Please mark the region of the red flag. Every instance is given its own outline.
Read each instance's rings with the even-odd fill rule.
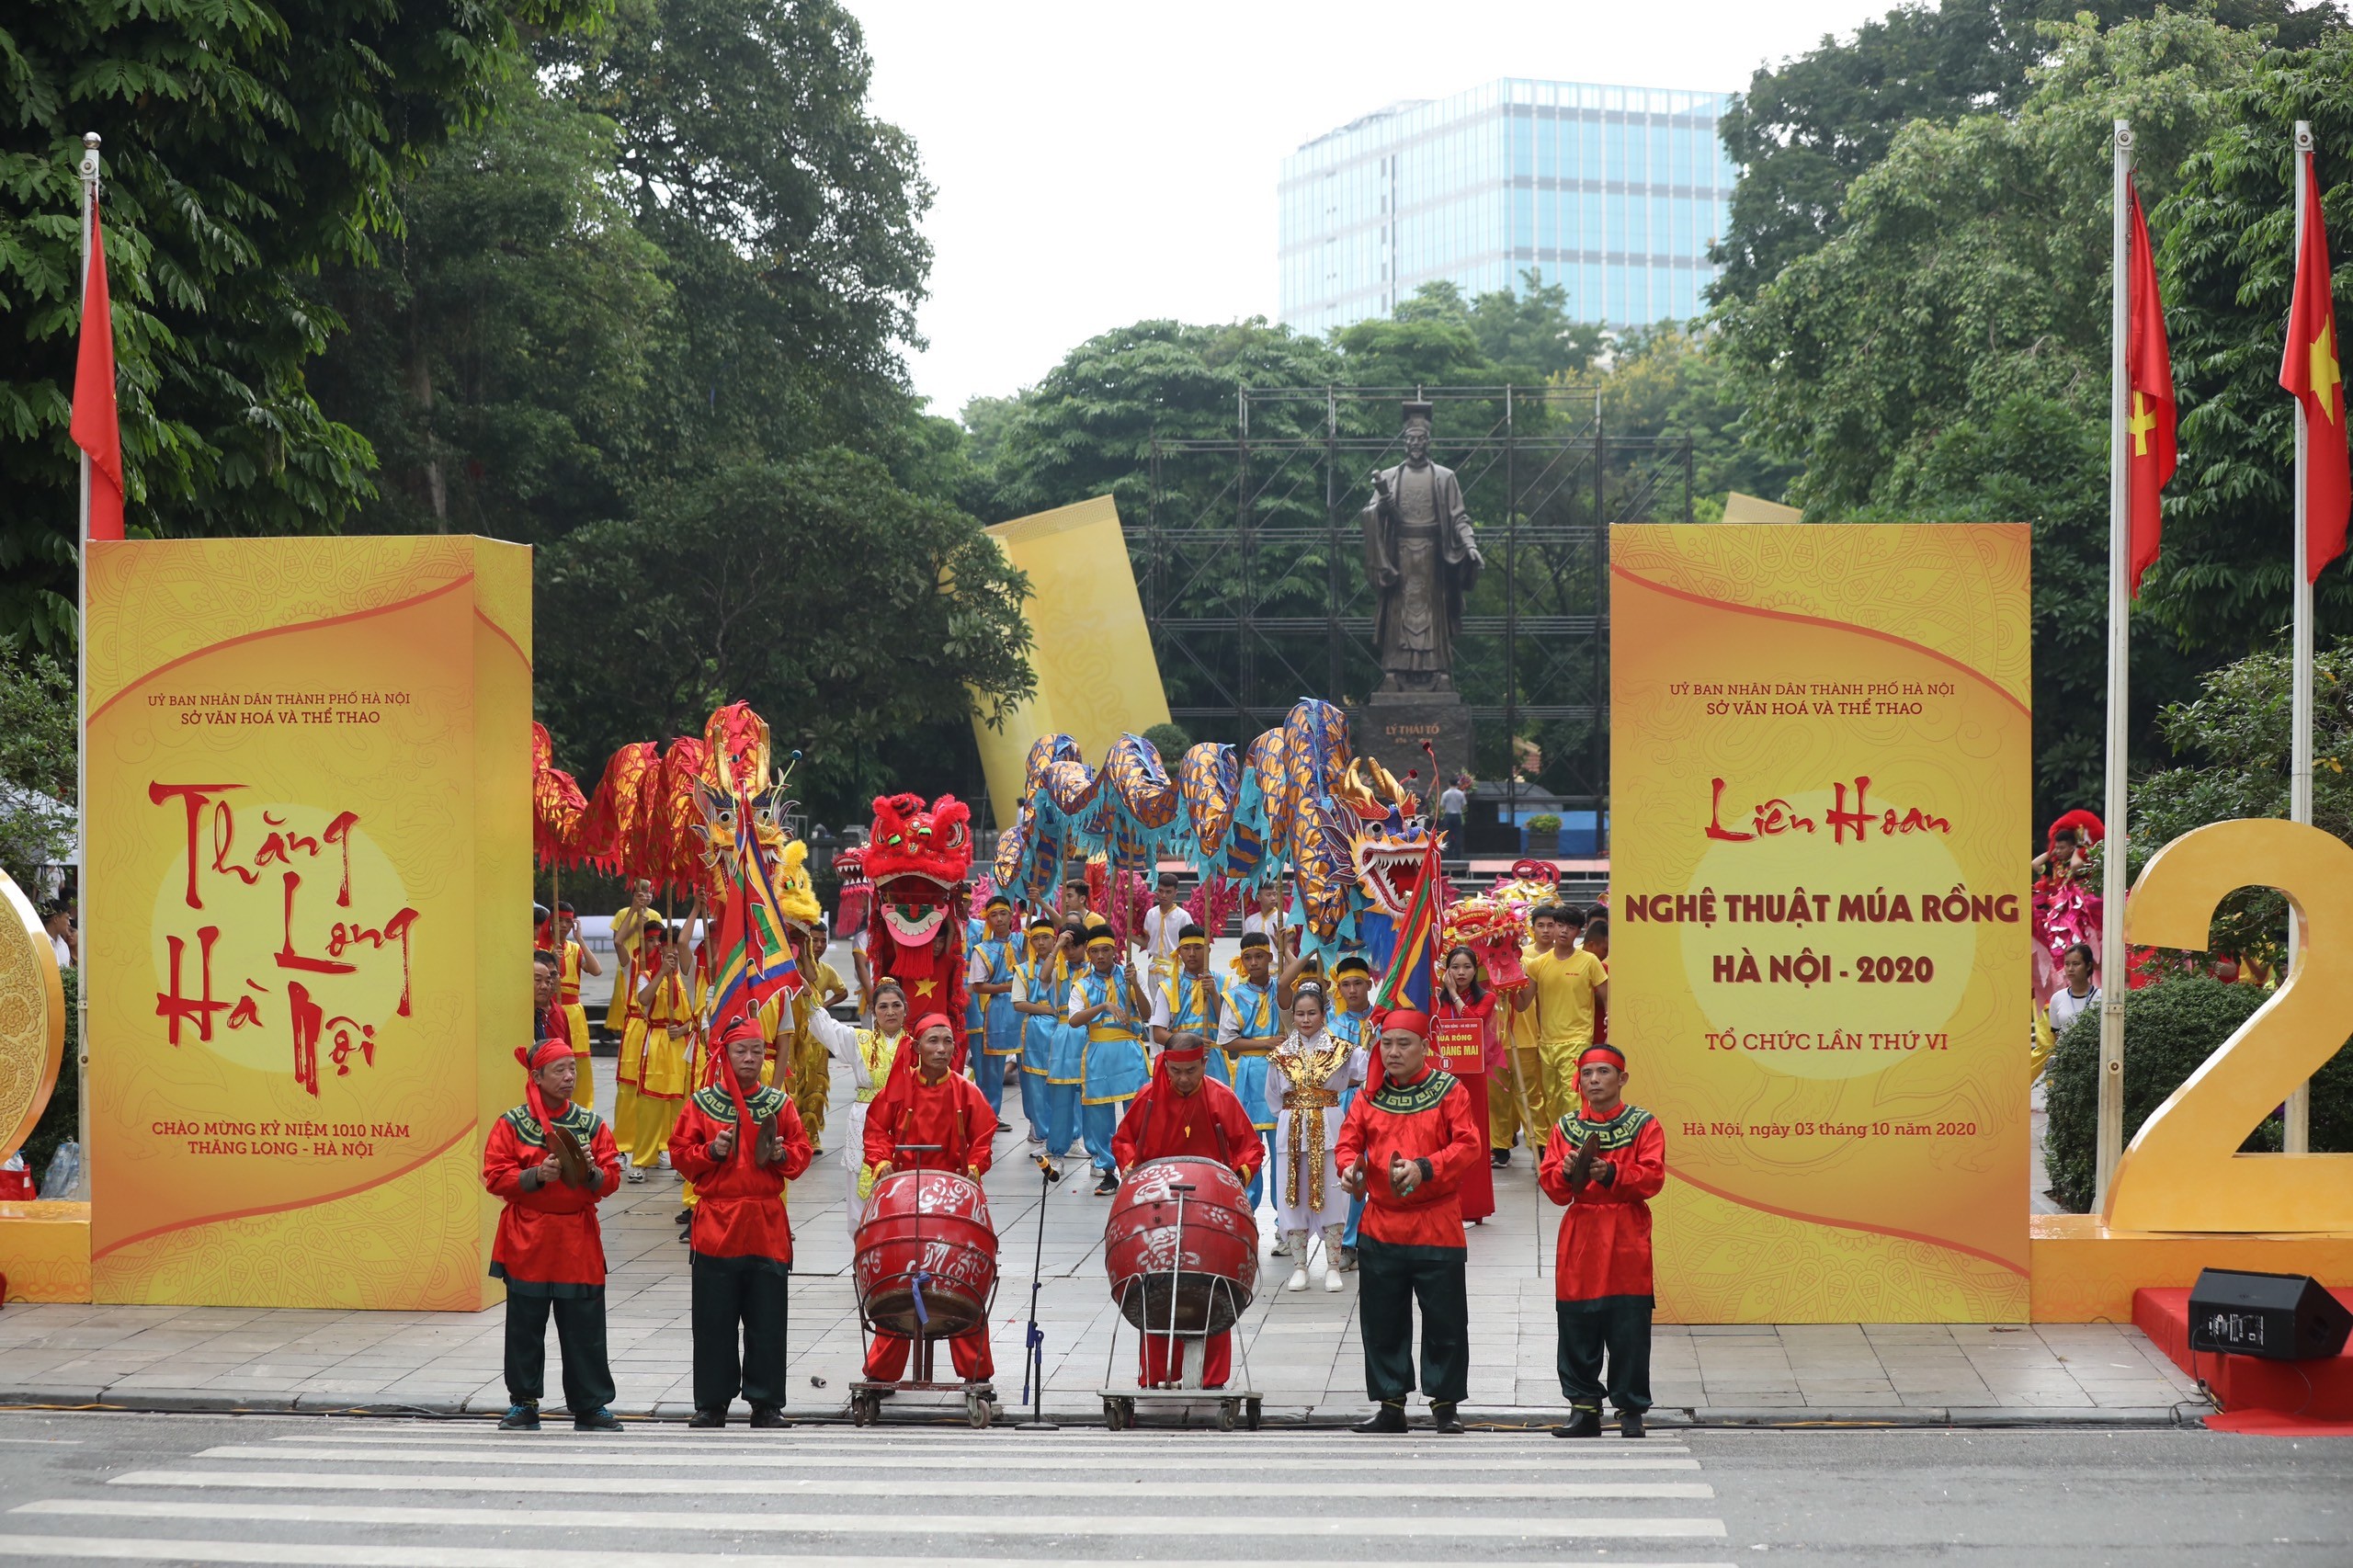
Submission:
[[[2349,473],[2345,396],[2335,325],[2331,271],[2323,223],[2321,199],[2312,154],[2306,152],[2302,238],[2279,384],[2302,403],[2306,418],[2306,456],[2301,481],[2303,485],[2307,581],[2315,581],[2322,568],[2346,550],[2348,510],[2353,510],[2353,473]]]
[[[2136,597],[2143,572],[2159,557],[2161,529],[2160,493],[2177,468],[2175,392],[2158,284],[2146,225],[2136,188],[2131,191],[2127,272],[2128,290],[2127,382],[2129,392],[2127,485],[2131,591]]]
[[[95,199],[91,217],[91,239],[79,335],[77,365],[70,433],[75,443],[86,453],[92,465],[87,539],[119,540],[124,539],[124,490],[116,396],[116,376],[108,278]]]

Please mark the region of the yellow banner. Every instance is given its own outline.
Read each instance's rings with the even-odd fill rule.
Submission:
[[[520,1096],[512,1047],[529,1035],[530,551],[485,540],[419,538],[231,540],[95,544],[90,562],[86,983],[90,985],[93,1285],[98,1301],[474,1310],[496,1297],[484,1274],[494,1210],[478,1179],[487,1120]]]
[[[2028,1312],[2028,861],[2030,852],[2029,536],[2024,525],[1729,526],[1612,529],[1612,1040],[1629,1053],[1630,1098],[1655,1112],[1666,1131],[1670,1180],[1654,1209],[1661,1315],[1680,1322],[2020,1321]]]
[[[1114,501],[1107,495],[989,528],[1015,565],[1029,574],[1033,593],[1026,610],[1035,642],[1036,696],[1015,711],[1002,730],[992,730],[976,715],[974,728],[998,828],[1009,827],[1019,804],[1028,748],[1043,734],[1068,733],[1096,766],[1120,735],[1170,722],[1169,710]]]

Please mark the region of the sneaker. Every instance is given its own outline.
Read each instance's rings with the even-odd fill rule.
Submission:
[[[644,1170],[632,1165],[626,1172],[626,1181],[634,1184],[642,1184],[646,1179]]]
[[[1492,1151],[1491,1163],[1493,1168],[1497,1169],[1508,1168],[1511,1159],[1510,1151],[1506,1149]]]
[[[1446,1435],[1460,1435],[1465,1431],[1465,1426],[1460,1417],[1457,1404],[1450,1403],[1433,1403],[1430,1407],[1434,1431]]]
[[[574,1415],[574,1430],[617,1432],[622,1430],[622,1424],[607,1407],[600,1407],[588,1415]]]
[[[498,1424],[498,1429],[511,1431],[536,1431],[540,1429],[540,1419],[538,1405],[534,1403],[514,1403]]]
[[[693,1216],[693,1210],[690,1206],[681,1209],[674,1219],[674,1222],[681,1226],[690,1225]]]
[[[1371,1435],[1403,1435],[1408,1428],[1403,1403],[1383,1401],[1371,1417],[1352,1426],[1355,1433]]]
[[[995,1131],[999,1133],[1006,1133],[1015,1131],[1013,1124],[1001,1119],[996,1124]]]
[[[1028,1137],[1027,1142],[1033,1147],[1042,1147],[1046,1141],[1042,1135],[1033,1132]]]
[[[756,1429],[777,1429],[789,1428],[791,1425],[779,1408],[773,1406],[756,1406],[752,1412],[749,1422],[751,1427]]]
[[[1120,1183],[1116,1173],[1103,1173],[1094,1190],[1095,1196],[1105,1197],[1115,1195],[1119,1191]]]
[[[1353,1246],[1344,1246],[1341,1251],[1338,1267],[1340,1272],[1354,1272],[1358,1265],[1358,1249]]]
[[[691,1429],[708,1429],[723,1428],[726,1425],[727,1412],[721,1408],[702,1408],[697,1410],[686,1425]]]
[[[1563,1438],[1598,1438],[1602,1433],[1599,1406],[1574,1406],[1571,1419],[1567,1424],[1551,1427],[1551,1436]]]
[[[657,1168],[664,1170],[669,1170],[674,1169],[669,1153],[665,1150],[658,1154],[655,1164]]]

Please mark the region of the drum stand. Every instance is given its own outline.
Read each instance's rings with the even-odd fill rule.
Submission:
[[[1053,1187],[1062,1174],[1046,1153],[1034,1156],[1043,1178],[1029,1320],[1025,1335],[1025,1363],[1023,1402],[1031,1403],[1031,1419],[1017,1425],[1017,1431],[1059,1431],[1059,1425],[1044,1421],[1042,1413],[1043,1376],[1043,1335],[1038,1324],[1037,1309],[1041,1285],[1043,1231]]]
[[[1177,1388],[1120,1388],[1114,1385],[1118,1356],[1117,1321],[1111,1325],[1104,1386],[1100,1393],[1107,1429],[1116,1432],[1134,1427],[1137,1403],[1187,1404],[1211,1398],[1217,1402],[1219,1430],[1231,1432],[1239,1425],[1256,1431],[1261,1424],[1262,1398],[1252,1387],[1246,1345],[1236,1339],[1241,1376],[1241,1389],[1204,1390],[1206,1350],[1212,1330],[1182,1330],[1176,1326],[1177,1291],[1183,1257],[1184,1209],[1187,1197],[1196,1189],[1191,1184],[1170,1184],[1176,1199],[1176,1232],[1170,1258],[1167,1327],[1157,1331],[1147,1326],[1141,1331],[1140,1346],[1158,1337],[1175,1349],[1176,1341],[1191,1341],[1195,1349],[1186,1357],[1185,1382]],[[1230,1279],[1213,1278],[1210,1283],[1211,1306],[1221,1292],[1234,1319],[1227,1333],[1240,1327],[1241,1308]],[[1143,1281],[1140,1276],[1126,1282],[1120,1299],[1120,1317],[1124,1319],[1130,1294]],[[1148,1305],[1138,1314],[1148,1316]]]
[[[888,1394],[902,1392],[963,1394],[969,1426],[985,1430],[997,1412],[988,1382],[941,1381],[935,1379],[935,1361],[938,1341],[925,1334],[917,1334],[910,1346],[912,1377],[886,1381],[858,1378],[849,1383],[849,1412],[854,1426],[879,1424],[881,1400]],[[861,1299],[859,1315],[862,1368],[876,1329]],[[901,1154],[938,1152],[938,1145],[899,1145]],[[916,1307],[920,1314],[924,1275],[918,1274],[915,1281]],[[988,1305],[993,1311],[995,1290],[993,1282]]]

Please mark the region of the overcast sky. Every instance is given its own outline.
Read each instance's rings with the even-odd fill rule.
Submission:
[[[875,66],[873,108],[914,135],[938,196],[925,226],[937,253],[920,326],[931,346],[910,358],[915,385],[938,413],[953,415],[969,396],[1008,394],[1038,380],[1074,345],[1106,329],[1152,316],[1217,322],[1276,312],[1276,185],[1279,161],[1303,142],[1399,99],[1441,97],[1503,75],[1722,92],[1742,89],[1758,63],[1787,58],[1891,7],[1893,0],[1452,0],[1448,5],[1377,0],[846,0],[863,23]]]

